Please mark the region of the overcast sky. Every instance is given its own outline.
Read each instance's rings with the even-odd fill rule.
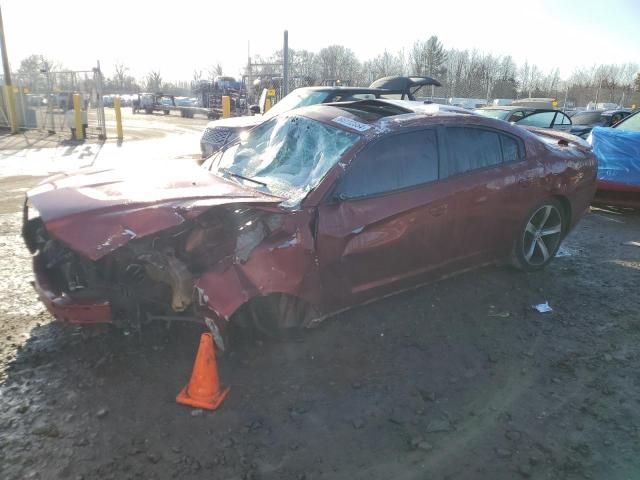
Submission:
[[[640,62],[640,0],[590,0],[536,1],[500,0],[392,2],[324,0],[320,2],[272,2],[248,0],[236,2],[182,0],[178,2],[135,0],[112,0],[101,2],[89,0],[0,0],[10,61],[15,70],[23,57],[36,53],[58,60],[71,69],[91,69],[99,59],[106,75],[112,75],[115,62],[124,62],[134,76],[142,78],[152,69],[160,70],[164,80],[191,79],[194,69],[205,71],[218,61],[223,65],[225,74],[238,76],[246,63],[248,42],[252,54],[268,55],[281,47],[283,30],[288,28],[290,48],[316,51],[329,44],[342,44],[352,49],[362,61],[387,50],[393,52],[405,47],[407,52],[415,41],[437,34],[446,48],[475,49],[500,55],[512,55],[518,63],[528,60],[546,71],[557,66],[565,79],[576,67],[604,63]]]

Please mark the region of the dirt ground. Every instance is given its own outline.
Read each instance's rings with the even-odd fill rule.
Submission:
[[[0,180],[0,376],[0,478],[5,479],[320,479],[585,479],[634,480],[640,478],[640,294],[640,248],[623,242],[640,240],[640,215],[594,209],[565,241],[566,256],[556,258],[546,270],[528,275],[501,267],[484,268],[350,311],[328,320],[293,343],[240,342],[219,363],[222,380],[232,391],[219,411],[205,412],[177,405],[173,399],[188,380],[201,328],[186,325],[146,328],[141,337],[99,329],[89,330],[52,323],[32,291],[30,259],[20,237],[20,206],[25,189],[39,181],[33,177],[13,177]],[[548,301],[554,312],[539,314],[530,305]]]

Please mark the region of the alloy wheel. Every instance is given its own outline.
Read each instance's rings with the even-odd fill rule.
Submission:
[[[559,210],[554,205],[546,204],[538,209],[532,214],[527,223],[524,231],[522,244],[523,250],[523,258],[530,266],[539,266],[545,264],[555,253],[561,241],[563,228],[562,221],[562,216]]]

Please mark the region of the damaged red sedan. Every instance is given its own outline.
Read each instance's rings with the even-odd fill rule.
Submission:
[[[28,193],[24,213],[24,238],[32,254],[38,295],[57,320],[79,323],[110,322],[130,328],[152,320],[196,320],[207,324],[220,345],[227,322],[250,324],[267,333],[310,325],[339,310],[490,262],[509,260],[524,271],[541,268],[553,258],[562,240],[587,210],[595,191],[596,161],[587,143],[561,132],[523,128],[476,115],[438,111],[416,113],[399,105],[376,100],[305,107],[268,120],[199,166],[149,173],[145,177],[114,170],[84,170],[72,176],[55,176]]]

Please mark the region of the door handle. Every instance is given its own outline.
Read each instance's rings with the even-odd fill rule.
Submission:
[[[519,178],[518,183],[521,188],[527,188],[532,184],[532,180],[530,179],[520,179]]]
[[[440,216],[446,213],[447,209],[447,206],[448,205],[445,204],[441,205],[435,206],[429,209],[429,213],[433,216]]]

